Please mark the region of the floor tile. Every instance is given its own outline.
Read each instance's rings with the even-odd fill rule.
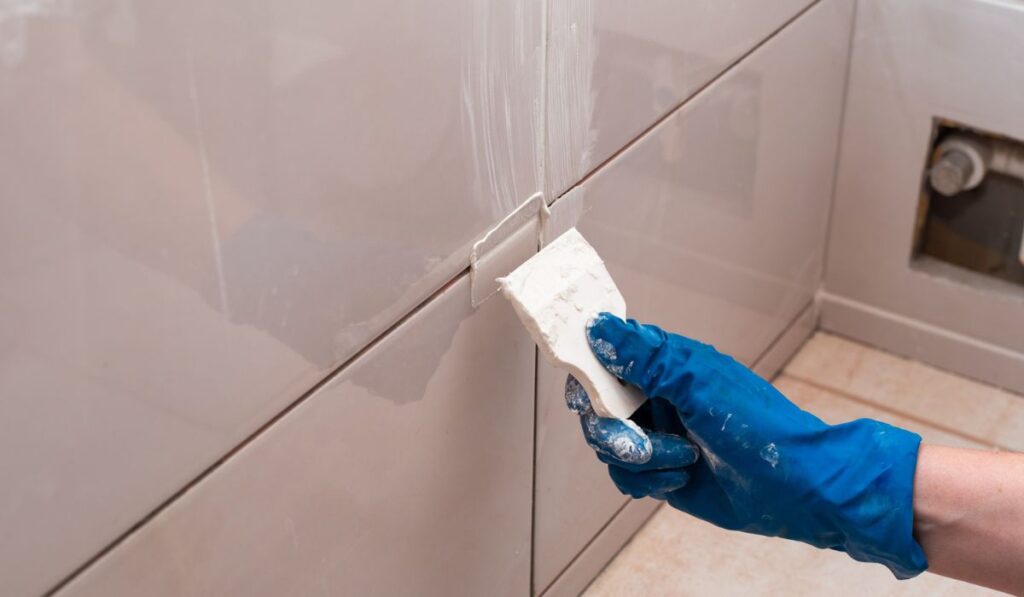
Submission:
[[[802,408],[831,424],[836,424],[863,417],[875,419],[919,433],[925,443],[956,447],[983,449],[993,445],[977,442],[960,435],[943,431],[914,419],[907,418],[879,408],[866,401],[860,401],[849,399],[816,386],[808,384],[798,379],[783,375],[773,382],[777,389]]]
[[[1024,397],[832,335],[820,332],[816,333],[785,369],[785,375],[856,397],[943,428],[951,428],[981,443],[994,443],[1006,449],[1024,450]]]
[[[722,530],[669,507],[662,507],[584,594],[589,597],[642,595],[647,596],[814,595],[846,596],[877,595],[908,596],[961,596],[968,597],[1003,594],[927,573],[909,581],[898,581],[882,566],[857,562],[842,553],[814,548],[800,543]]]

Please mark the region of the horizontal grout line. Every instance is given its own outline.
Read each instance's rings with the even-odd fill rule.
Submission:
[[[323,378],[260,426],[138,521],[43,594],[49,597],[64,588],[100,560],[126,541],[134,534],[166,510],[174,503],[261,436],[266,431],[273,426],[340,375],[343,371],[379,344],[399,327],[421,312],[424,308],[468,274],[469,269],[465,268],[419,303],[414,308],[376,336],[362,348],[332,370]]]
[[[654,129],[667,120],[713,85],[732,72],[735,67],[744,61],[774,38],[818,4],[821,0],[816,0],[802,9],[761,40],[723,68],[720,72],[711,79],[700,86],[633,137],[611,155],[583,175],[580,179],[554,198],[553,203],[565,195],[583,184],[609,164],[642,140]]]
[[[915,414],[902,411],[887,405],[881,404],[839,388],[811,380],[783,371],[777,379],[788,378],[803,384],[838,396],[842,398],[898,416],[945,433],[959,437],[986,447],[1009,451],[1015,451],[1014,449],[989,439],[985,439],[949,426],[943,423],[932,421]]]

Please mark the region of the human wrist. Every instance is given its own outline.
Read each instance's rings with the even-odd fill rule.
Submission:
[[[842,446],[858,446],[861,451],[857,457],[849,460],[844,473],[854,480],[846,485],[849,492],[844,498],[845,504],[840,507],[841,524],[847,540],[843,548],[852,557],[857,560],[884,564],[898,579],[912,578],[927,569],[928,563],[924,552],[914,536],[914,482],[921,439],[916,433],[870,419],[861,419],[832,427],[841,437]]]

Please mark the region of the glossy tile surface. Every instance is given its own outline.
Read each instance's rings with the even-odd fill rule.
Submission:
[[[717,0],[648,0],[637,4],[612,0],[568,0],[549,3],[548,120],[548,194],[556,197],[692,94],[805,8],[814,0],[778,0],[771,2],[743,0],[724,3]]]
[[[241,451],[66,587],[60,595],[524,595],[529,589],[534,346],[505,301],[492,299],[475,311],[470,307],[468,279],[464,276]]]
[[[860,303],[859,308],[868,315],[873,308],[908,320],[923,330],[931,326],[960,336],[960,345],[978,344],[979,355],[1010,351],[1018,364],[1024,356],[1024,290],[955,268],[912,266],[911,255],[921,184],[935,117],[947,118],[1017,138],[1024,138],[1024,123],[1020,108],[1024,99],[1024,69],[1020,69],[1020,56],[1024,54],[1024,6],[1019,2],[979,0],[866,0],[859,3],[833,218],[825,289],[831,294]],[[962,372],[990,379],[983,369],[959,358]],[[859,326],[847,326],[839,331],[856,337]],[[930,351],[907,346],[904,350],[924,356]],[[1002,376],[1023,387],[1020,374]]]
[[[725,531],[667,507],[661,509],[588,589],[587,596],[616,595],[865,595],[922,596],[943,595],[1003,595],[992,591],[926,573],[910,581],[897,581],[884,567],[859,563],[840,553],[813,548],[799,543]],[[985,448],[1002,441],[1000,430],[987,431],[972,439],[960,426],[966,408],[989,410],[979,400],[996,392],[992,388],[866,347],[818,333],[801,350],[774,384],[798,405],[833,424],[861,417],[876,418],[920,433],[925,442],[967,448]],[[921,420],[921,393],[914,384],[922,382],[951,396],[948,402],[928,404],[929,421]],[[1024,398],[1013,396],[1003,416],[1024,416]],[[942,379],[941,388],[926,382],[930,379]],[[813,384],[804,380],[804,376],[813,376]]]
[[[7,2],[0,10],[0,304],[0,467],[4,481],[0,499],[0,594],[42,592],[137,520],[465,267],[471,242],[539,188],[543,5],[528,1],[384,2],[126,2]]]
[[[575,224],[601,255],[625,297],[630,315],[715,344],[750,365],[811,301],[819,279],[838,130],[852,4],[843,0],[828,0],[815,7],[587,181],[552,205],[544,236],[548,241]],[[580,435],[578,420],[565,410],[563,395],[564,374],[541,365],[538,383],[535,568],[535,588],[540,591],[565,567],[624,501]]]

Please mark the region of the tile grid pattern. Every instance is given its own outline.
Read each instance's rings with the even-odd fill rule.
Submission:
[[[673,509],[662,507],[588,589],[585,595],[730,595],[734,594],[841,595],[998,595],[1002,594],[926,573],[910,581],[896,581],[882,566],[858,564],[841,553],[815,549],[799,543],[724,531]],[[927,443],[982,449],[1024,450],[1024,398],[819,331],[803,347],[774,382],[777,387],[800,406],[833,423],[864,416],[880,419],[919,432]]]

